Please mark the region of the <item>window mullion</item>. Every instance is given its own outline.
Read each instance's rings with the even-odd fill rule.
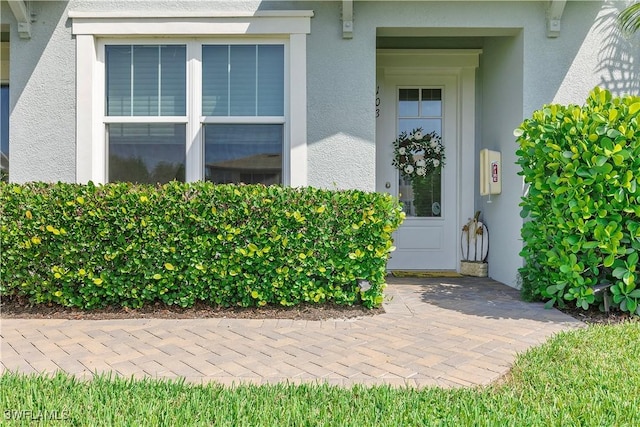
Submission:
[[[227,91],[228,95],[227,100],[227,116],[230,116],[230,106],[232,97],[231,96],[231,45],[230,45],[228,46],[227,47],[227,84],[228,86]]]
[[[130,64],[130,110],[129,115],[132,116],[134,115],[134,47],[132,44],[130,47],[130,59],[131,57]]]
[[[162,65],[161,67],[162,61],[162,52],[161,45],[158,45],[158,100],[157,115],[160,116],[162,115],[161,110],[162,112]]]
[[[259,70],[258,51],[259,45],[255,45],[255,65],[256,63],[255,70],[255,96],[254,115],[258,117],[258,110],[259,82],[258,78]]]
[[[204,170],[202,108],[203,97],[202,96],[203,81],[202,72],[202,51],[203,43],[194,40],[187,43],[187,74],[186,78],[187,104],[187,118],[188,122],[187,126],[186,157],[186,182],[200,181],[204,179]]]

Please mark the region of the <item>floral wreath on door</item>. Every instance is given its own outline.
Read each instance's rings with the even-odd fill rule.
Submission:
[[[434,182],[429,177],[436,172],[440,171],[445,163],[445,155],[441,137],[435,132],[424,134],[422,128],[418,128],[409,133],[403,131],[394,142],[394,156],[392,164],[398,169],[402,177],[411,183],[413,190],[413,206],[415,207],[417,216],[439,216],[441,212],[440,203],[423,194],[425,189]]]

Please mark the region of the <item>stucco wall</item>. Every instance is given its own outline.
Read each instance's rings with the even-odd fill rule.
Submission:
[[[308,94],[309,98],[308,115],[308,133],[309,185],[328,188],[356,188],[371,191],[375,189],[375,28],[365,24],[352,40],[342,39],[340,4],[335,2],[315,2],[304,6],[313,8],[315,15],[312,21],[312,31],[308,41]]]
[[[562,30],[559,38],[548,38],[544,26],[535,25],[535,20],[524,26],[520,35],[512,38],[485,38],[481,67],[480,134],[479,148],[497,149],[503,153],[503,194],[492,197],[492,204],[487,204],[488,197],[477,197],[476,205],[483,211],[491,232],[490,276],[513,286],[517,285],[517,268],[522,262],[518,254],[523,245],[519,233],[522,222],[519,216],[519,202],[526,189],[517,173],[514,138],[511,131],[535,110],[548,103],[583,103],[589,91],[597,85],[610,89],[615,94],[638,93],[640,88],[639,69],[640,44],[637,39],[625,39],[616,29],[614,21],[624,2],[568,2],[562,21]],[[537,16],[533,9],[530,16]]]
[[[640,93],[640,34],[630,38],[624,37],[615,25],[616,16],[629,1],[579,1],[567,3],[562,21],[562,31],[559,38],[549,40],[543,31],[537,31],[533,28],[527,28],[525,40],[525,88],[536,88],[536,90],[526,90],[523,103],[525,117],[546,103],[583,103],[591,89],[597,85],[611,90],[616,96],[631,93]]]
[[[66,2],[30,2],[30,9],[35,16],[30,39],[21,39],[18,35],[15,24],[11,26],[10,45],[11,56],[10,61],[10,180],[17,182],[38,180],[45,181],[75,181],[75,70],[74,42],[67,27]]]
[[[598,85],[611,90],[615,95],[640,92],[640,38],[628,39],[621,35],[615,24],[615,17],[628,1],[579,1],[567,3],[562,20],[562,29],[560,37],[553,39],[547,38],[544,29],[529,27],[525,29],[524,88],[523,110],[525,118],[545,103],[583,103],[591,89]]]
[[[517,174],[514,138],[513,131],[522,121],[523,71],[520,65],[523,61],[523,33],[514,36],[489,38],[485,41],[481,63],[481,89],[482,93],[480,107],[481,147],[499,151],[502,155],[502,193],[498,195],[478,197],[476,208],[482,211],[484,221],[489,229],[490,235],[489,272],[490,277],[513,286],[517,283],[517,268],[523,264],[519,255],[521,249],[520,230],[522,223],[519,213],[519,204],[522,193],[522,179]]]

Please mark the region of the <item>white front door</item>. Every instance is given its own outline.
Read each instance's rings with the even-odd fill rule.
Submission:
[[[425,75],[407,75],[385,77],[378,90],[379,117],[377,123],[377,181],[378,191],[386,191],[399,198],[406,214],[406,219],[394,236],[396,251],[392,253],[387,268],[391,270],[455,270],[458,265],[458,175],[458,90],[456,76],[443,74]],[[411,133],[415,128],[422,128],[424,133],[435,132],[441,137],[445,150],[445,165],[441,171],[419,181],[403,178],[392,164],[393,154],[393,142],[401,132]]]

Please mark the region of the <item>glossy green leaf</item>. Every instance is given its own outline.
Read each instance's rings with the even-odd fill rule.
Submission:
[[[614,306],[634,306],[636,298],[624,296],[636,291],[636,274],[640,244],[640,198],[638,194],[637,175],[640,164],[640,139],[633,136],[640,134],[640,122],[629,112],[640,112],[640,100],[637,96],[613,97],[608,91],[597,88],[590,95],[584,105],[547,105],[536,111],[518,127],[523,131],[517,136],[517,162],[527,190],[520,203],[521,216],[526,219],[521,230],[523,246],[520,252],[525,264],[519,270],[523,296],[527,299],[547,299],[551,305],[576,300],[576,306],[584,308],[596,303],[591,287],[604,281],[615,282],[611,289],[614,296]],[[552,295],[558,298],[551,302]]]
[[[137,307],[158,302],[186,307],[200,301],[225,306],[243,306],[273,304],[293,305],[311,301],[374,306],[380,304],[393,234],[404,218],[400,203],[389,195],[351,190],[333,191],[304,188],[267,187],[259,185],[238,186],[172,182],[159,187],[121,183],[94,185],[28,183],[23,185],[0,183],[0,248],[0,293],[14,293],[37,303],[61,303],[85,309],[99,308],[107,305]],[[357,293],[357,278],[367,278],[372,288],[365,294]],[[74,283],[63,288],[50,286],[50,279]]]

